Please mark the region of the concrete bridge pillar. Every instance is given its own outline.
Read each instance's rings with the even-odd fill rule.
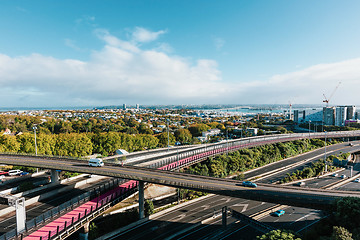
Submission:
[[[224,206],[222,209],[222,227],[225,228],[226,228],[227,224],[227,206]]]
[[[89,228],[89,226],[90,222],[88,222],[80,229],[79,234],[79,240],[88,240]]]
[[[144,183],[143,181],[139,181],[139,186],[138,184],[139,192],[138,190],[139,194],[139,219],[143,219],[145,217],[144,212]]]
[[[59,176],[59,172],[55,170],[52,169],[51,172],[51,184],[58,184],[60,183]]]

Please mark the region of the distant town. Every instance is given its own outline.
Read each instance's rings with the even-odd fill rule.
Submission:
[[[137,104],[131,107],[124,104],[120,106],[114,106],[75,110],[18,110],[1,112],[0,130],[3,135],[20,135],[25,132],[32,132],[34,124],[40,133],[54,134],[63,133],[79,133],[120,132],[128,134],[148,134],[160,138],[160,146],[166,145],[165,136],[160,135],[169,131],[172,145],[219,141],[229,138],[242,138],[240,137],[291,132],[317,132],[329,130],[349,130],[360,126],[360,113],[354,105],[325,107],[305,105],[301,106],[283,105],[254,105],[250,106],[228,105],[214,105],[148,106],[144,107]],[[26,121],[19,119],[27,117]],[[184,139],[185,132],[187,136]]]

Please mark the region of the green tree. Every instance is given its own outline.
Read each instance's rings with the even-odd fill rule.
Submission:
[[[174,133],[176,140],[182,143],[182,144],[187,143],[191,143],[192,139],[192,135],[188,129],[177,129]]]
[[[339,226],[335,226],[333,227],[332,240],[353,240],[352,235],[346,228]]]
[[[344,228],[350,229],[359,228],[360,226],[360,199],[358,198],[350,197],[346,197],[340,199],[336,201],[335,206],[335,211],[336,211],[335,215],[337,222],[341,224],[341,226],[346,227]]]
[[[154,206],[152,201],[149,200],[145,200],[144,205],[144,213],[146,217],[151,215],[152,213],[153,215],[154,210]]]
[[[99,229],[97,225],[93,222],[91,222],[89,226],[89,238],[90,240],[95,239],[99,236]]]
[[[202,132],[204,132],[210,129],[210,127],[208,125],[200,123],[201,124],[195,124],[191,125],[188,129],[193,136],[196,137],[201,136],[202,134]]]
[[[142,134],[150,134],[150,135],[154,133],[147,124],[141,123],[138,128],[138,132]]]
[[[35,147],[34,134],[30,133],[26,133],[19,135],[16,137],[18,142],[20,143],[20,147],[19,151],[23,153],[35,153]]]
[[[69,133],[71,134],[61,134],[57,135],[56,140],[54,152],[54,155],[63,156],[69,156],[80,157],[85,156],[91,154],[93,149],[93,145],[91,141],[86,134],[83,133],[79,134],[73,133]]]
[[[168,133],[166,132],[162,132],[162,133],[157,135],[157,137],[159,140],[159,146],[162,147],[166,147],[168,144]],[[169,145],[174,145],[175,143],[175,139],[176,141],[175,136],[171,133],[169,133]]]
[[[0,152],[18,152],[20,149],[20,143],[18,142],[17,141],[15,136],[7,135],[0,135]]]
[[[277,229],[278,230],[273,230],[261,236],[257,236],[257,239],[262,240],[300,240],[302,239],[298,237],[291,231],[287,230],[283,230]]]

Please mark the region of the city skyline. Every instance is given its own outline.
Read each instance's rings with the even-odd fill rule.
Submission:
[[[299,2],[279,1],[217,1],[211,2],[197,1],[191,2],[181,1],[169,2],[160,0],[155,2],[137,1],[109,1],[105,3],[98,1],[57,2],[39,1],[35,2],[17,1],[1,1],[0,27],[2,34],[0,41],[0,65],[1,107],[44,107],[120,105],[124,103],[134,104],[285,104],[290,102],[294,104],[322,104],[324,93],[328,99],[340,81],[340,86],[330,101],[330,105],[360,105],[357,95],[360,79],[360,49],[359,43],[360,34],[357,30],[359,2],[355,1],[303,1]]]

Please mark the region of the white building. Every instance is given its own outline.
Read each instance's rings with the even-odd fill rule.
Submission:
[[[347,107],[345,106],[338,106],[340,107],[336,107],[335,118],[335,126],[344,126],[345,124],[345,120],[347,120]]]
[[[211,129],[205,132],[202,132],[202,137],[204,137],[208,139],[210,136],[214,136],[219,135],[221,131],[219,130],[221,129]]]

